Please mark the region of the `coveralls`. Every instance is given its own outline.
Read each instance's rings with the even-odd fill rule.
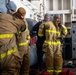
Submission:
[[[50,13],[49,15],[48,13],[44,15],[44,20],[41,21],[35,24],[33,28],[34,29],[32,30],[37,32],[37,40],[36,44],[37,48],[37,58],[38,66],[38,70],[42,71],[40,70],[42,70],[43,62],[43,58],[44,52],[42,50],[42,46],[44,42],[45,37],[44,39],[44,37],[42,38],[39,36],[38,35],[39,26],[43,23],[49,21],[50,19]],[[49,17],[48,21],[47,19],[46,21],[46,17]]]
[[[29,56],[30,52],[30,48],[29,43],[30,37],[28,27],[28,25],[25,19],[25,23],[26,27],[25,31],[19,33],[18,37],[17,35],[17,40],[19,52],[22,58],[22,63],[20,71],[20,75],[29,75],[30,65],[30,54]]]
[[[60,36],[60,30],[58,26],[58,25],[55,24],[54,21],[49,21],[51,22],[42,23],[44,24],[40,25],[38,34],[41,38],[42,37],[45,35],[45,40],[43,46],[43,50],[45,54],[45,63],[47,72],[52,73],[52,74],[55,73],[54,75],[58,75],[59,71],[60,73],[62,69],[63,60],[62,57],[62,53],[61,49],[62,51],[61,46],[61,42],[59,38]],[[65,35],[67,34],[67,30],[65,26],[63,24],[62,27],[62,34]]]
[[[0,75],[19,75],[19,72],[21,64],[21,56],[19,54],[16,42],[16,39],[15,34],[20,31],[21,28],[24,28],[24,21],[20,20],[22,19],[17,19],[14,17],[4,13],[0,13]]]

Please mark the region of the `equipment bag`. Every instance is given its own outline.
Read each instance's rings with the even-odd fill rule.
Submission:
[[[36,75],[38,73],[36,69],[30,69],[29,75]]]
[[[63,69],[61,73],[58,74],[61,75],[74,75],[74,73],[68,69],[64,69],[64,71]]]
[[[37,75],[53,75],[45,71],[41,71],[36,74]]]

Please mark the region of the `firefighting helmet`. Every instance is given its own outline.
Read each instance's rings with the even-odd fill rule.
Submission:
[[[7,9],[5,5],[4,4],[0,4],[0,12],[4,12],[7,13]]]
[[[54,15],[54,19],[55,21],[57,17],[60,17],[60,14],[56,14]]]
[[[44,19],[47,15],[48,16],[50,17],[50,15],[51,14],[47,13],[44,15]]]
[[[7,6],[7,9],[11,10],[10,9],[14,11],[15,13],[17,6],[16,5],[13,1],[9,1],[11,2],[7,3],[6,8]]]
[[[21,16],[22,15],[26,14],[26,10],[22,7],[21,7],[17,10],[17,14],[18,12]]]

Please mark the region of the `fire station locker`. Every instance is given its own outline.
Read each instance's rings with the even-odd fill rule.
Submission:
[[[72,59],[76,59],[76,41],[72,41]]]
[[[73,27],[72,30],[72,40],[76,40],[76,27]]]
[[[76,40],[76,22],[74,20],[72,23],[72,41],[75,40]]]
[[[72,24],[72,59],[76,59],[76,21],[73,21]]]

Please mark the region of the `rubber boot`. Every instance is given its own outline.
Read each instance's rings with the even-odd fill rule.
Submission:
[[[45,63],[46,71],[51,74],[53,74],[53,68],[54,70],[53,63],[53,58],[50,56],[49,56],[46,54],[45,58],[46,56],[45,61]],[[51,70],[52,70],[52,71],[51,72]]]
[[[63,61],[62,57],[57,58],[59,57],[55,58],[54,59],[54,66],[55,70],[58,70],[53,72],[55,73],[53,74],[57,75],[61,72],[62,68]]]

